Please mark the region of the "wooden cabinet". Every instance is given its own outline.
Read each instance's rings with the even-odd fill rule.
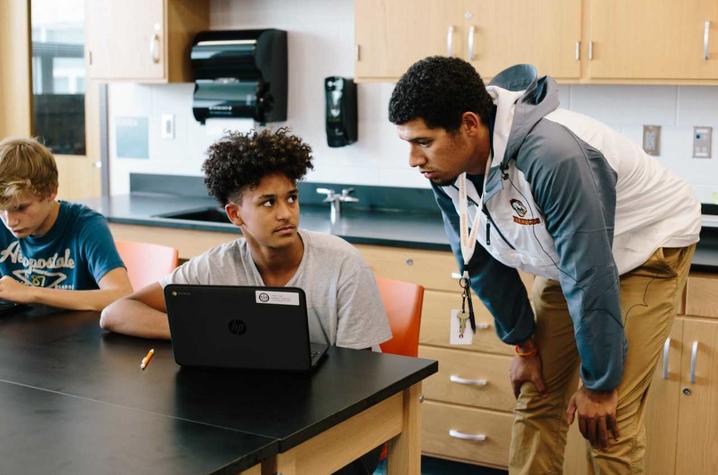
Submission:
[[[466,43],[463,57],[471,62],[482,76],[490,77],[510,66],[521,63],[529,63],[535,65],[540,74],[548,74],[557,79],[578,79],[580,75],[581,3],[576,0],[543,0],[539,2],[527,2],[523,0],[466,0],[464,4]]]
[[[159,244],[178,248],[180,260],[186,260],[198,255],[213,247],[236,239],[240,236],[239,232],[218,232],[139,225],[115,223],[110,223],[109,227],[114,239],[138,241]]]
[[[87,74],[90,79],[107,80],[130,80],[142,82],[190,82],[192,78],[189,66],[189,55],[192,39],[196,33],[209,28],[209,0],[145,0],[105,1],[85,0],[86,29],[86,54]]]
[[[539,72],[565,82],[593,83],[637,83],[718,84],[718,3],[714,0],[688,0],[681,2],[657,2],[650,0],[547,0],[539,2],[516,0],[447,0],[442,2],[427,0],[355,0],[357,57],[355,74],[358,80],[396,80],[416,60],[435,54],[461,57],[471,62],[483,77],[490,78],[508,66],[519,63],[535,64]]]
[[[439,360],[439,372],[423,382],[423,390],[425,399],[422,434],[422,452],[428,455],[475,464],[505,468],[508,461],[513,407],[515,402],[508,375],[513,349],[499,340],[496,334],[493,318],[480,301],[474,296],[474,305],[477,321],[477,332],[470,346],[449,345],[450,312],[460,304],[460,298],[456,260],[450,252],[358,245],[358,249],[375,272],[381,276],[418,283],[425,287],[420,336],[419,356]],[[525,285],[531,285],[532,275],[522,275]]]
[[[559,78],[579,78],[580,66],[576,48],[580,40],[580,2],[576,0],[548,0],[541,2],[527,2],[520,0],[448,0],[440,2],[432,0],[356,0],[355,5],[357,55],[355,75],[360,79],[397,79],[414,61],[430,55],[443,55],[461,57],[474,63],[482,76],[490,77],[512,64],[529,62],[537,66],[539,70]]]
[[[356,74],[358,78],[385,80],[397,78],[415,61],[426,56],[435,55],[451,55],[453,46],[453,55],[459,55],[463,44],[460,40],[458,19],[462,2],[455,0],[438,1],[434,0],[355,0]]]
[[[695,273],[689,276],[686,293],[686,314],[676,318],[669,338],[664,345],[646,401],[645,421],[647,438],[645,473],[660,475],[713,475],[718,467],[718,319],[718,275]],[[574,426],[571,430],[564,469],[565,473],[580,475],[591,473],[588,469],[585,456],[585,443]]]
[[[656,2],[652,0],[590,0],[589,28],[590,54],[588,58],[588,79],[718,79],[718,3],[714,0],[686,0],[678,2]]]

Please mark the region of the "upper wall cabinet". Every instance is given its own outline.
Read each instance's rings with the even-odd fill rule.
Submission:
[[[461,0],[355,0],[356,42],[355,74],[357,78],[383,80],[395,79],[402,75],[411,64],[422,57],[433,55],[460,55],[464,45],[460,37]]]
[[[137,0],[107,1],[85,0],[86,30],[86,64],[89,78],[100,80],[131,80],[141,82],[191,82],[192,78],[189,66],[189,53],[193,37],[198,32],[209,28],[209,2],[205,0]]]
[[[588,78],[593,79],[646,79],[685,80],[718,79],[718,0],[688,0],[660,2],[653,0],[590,0],[589,31]]]
[[[466,46],[463,57],[473,63],[481,75],[490,77],[510,66],[521,63],[529,63],[535,65],[540,74],[547,74],[558,79],[578,79],[580,75],[581,15],[580,0],[546,0],[536,1],[514,0],[464,0],[463,16],[466,39]]]
[[[355,0],[357,54],[355,75],[360,79],[369,80],[396,79],[415,61],[430,55],[444,55],[461,57],[473,63],[482,76],[491,77],[510,65],[527,62],[534,64],[541,73],[550,74],[556,78],[577,79],[580,75],[581,10],[579,0],[544,0],[540,2],[528,2],[522,0]]]
[[[718,84],[718,0],[657,1],[653,0],[395,0],[355,0],[357,56],[355,76],[360,80],[396,80],[416,60],[435,54],[455,56],[469,60],[484,77],[490,78],[508,66],[519,63],[530,63],[536,66],[540,74],[548,74],[563,82],[604,83]]]

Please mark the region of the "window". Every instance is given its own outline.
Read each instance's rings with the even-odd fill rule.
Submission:
[[[31,0],[32,56],[32,79],[34,134],[56,154],[85,155],[85,73],[84,50],[84,13],[83,0]]]

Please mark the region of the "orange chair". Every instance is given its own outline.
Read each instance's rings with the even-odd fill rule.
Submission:
[[[424,289],[421,285],[375,276],[383,303],[386,310],[393,335],[392,339],[380,345],[382,352],[415,357],[418,355],[418,349],[419,335]]]
[[[417,357],[418,353],[419,334],[424,291],[423,286],[417,284],[396,280],[388,279],[375,275],[381,298],[387,314],[393,337],[380,345],[382,352],[413,357]],[[388,443],[384,443],[378,460],[383,461],[388,457]]]
[[[170,247],[156,244],[141,242],[121,240],[116,240],[115,243],[119,254],[127,269],[130,282],[134,290],[138,290],[148,285],[158,281],[177,267],[179,258],[177,249]]]

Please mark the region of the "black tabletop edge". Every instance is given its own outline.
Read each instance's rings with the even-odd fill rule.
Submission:
[[[267,460],[278,453],[278,441],[267,438],[270,442],[266,445],[260,448],[250,455],[243,456],[210,473],[213,475],[235,475],[240,472],[248,469],[260,463],[264,460]]]
[[[318,424],[299,431],[283,439],[279,440],[279,452],[283,453],[297,446],[318,434],[347,420],[353,416],[387,399],[401,391],[408,388],[417,383],[438,372],[438,360],[421,359],[431,363],[414,373],[390,385],[368,398],[334,414]]]

